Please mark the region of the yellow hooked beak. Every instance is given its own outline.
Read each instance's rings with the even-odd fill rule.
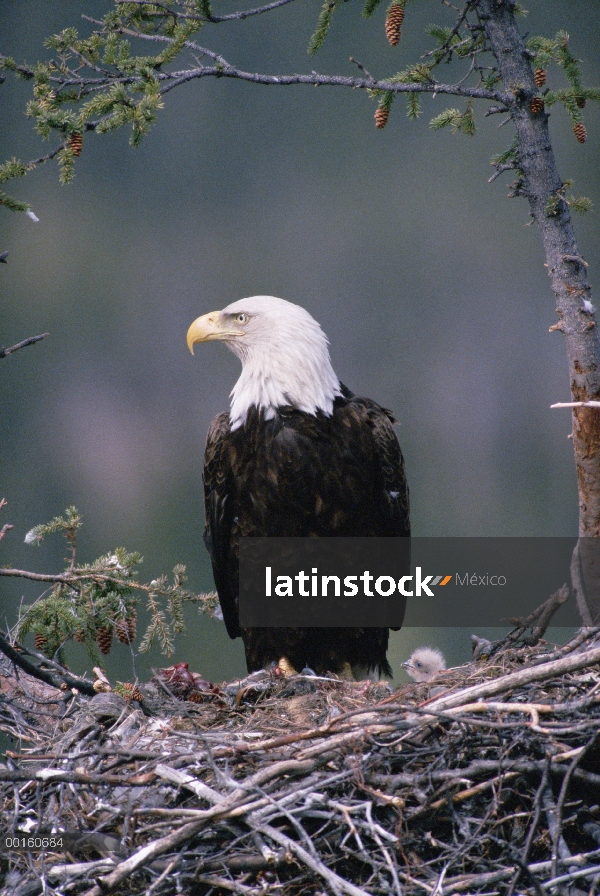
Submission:
[[[196,319],[189,328],[187,334],[187,345],[192,354],[194,344],[208,341],[216,339],[222,339],[227,335],[219,326],[220,312],[216,311],[204,315]]]

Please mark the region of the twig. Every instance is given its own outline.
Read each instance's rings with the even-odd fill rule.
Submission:
[[[513,170],[517,167],[515,162],[501,164],[499,163],[493,163],[493,167],[496,169],[494,174],[488,179],[488,183],[492,183],[494,181],[504,172],[508,170]]]
[[[367,78],[374,80],[372,75],[370,73],[365,67],[365,66],[353,57],[349,57],[349,61],[357,66],[360,70],[364,72]]]
[[[600,865],[595,865],[587,868],[556,877],[542,884],[542,889],[545,890],[553,889],[561,883],[566,883],[600,873]]]
[[[529,827],[524,847],[519,862],[519,867],[512,879],[506,896],[512,896],[522,870],[526,868],[529,854],[533,840],[539,821],[542,805],[542,797],[548,785],[548,779],[550,766],[549,757],[546,757],[541,783],[535,794],[533,818]]]
[[[600,401],[590,400],[592,401],[580,402],[582,401],[574,402],[560,402],[550,405],[550,409],[573,408],[583,407],[596,408],[600,408]]]
[[[581,573],[580,552],[580,545],[578,540],[574,548],[570,566],[571,582],[578,610],[584,625],[591,626],[593,622],[590,609],[587,602],[583,585]]]
[[[551,830],[553,843],[552,872],[553,878],[557,873],[557,862],[559,855],[559,847],[562,836],[562,823],[563,809],[566,796],[571,779],[577,767],[587,752],[595,743],[598,737],[598,733],[596,730],[592,737],[588,742],[583,749],[579,751],[570,764],[562,783],[555,810],[556,829],[554,833]]]
[[[0,531],[0,541],[4,538],[8,531],[9,531],[14,528],[14,526],[10,524],[5,524]]]
[[[24,347],[37,343],[49,335],[49,333],[45,333],[34,337],[30,337],[15,345],[6,349],[0,349],[0,358],[3,358]]]
[[[551,872],[554,877],[556,873],[558,859],[571,859],[571,853],[565,840],[562,831],[562,819],[557,811],[551,786],[548,781],[542,795],[542,803],[546,816],[548,826],[548,830],[552,841],[552,860]]]

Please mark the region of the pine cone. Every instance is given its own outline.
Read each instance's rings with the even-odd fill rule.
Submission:
[[[119,642],[125,644],[129,644],[130,642],[128,629],[126,620],[119,620],[115,622],[115,633]]]
[[[543,111],[544,107],[544,103],[541,97],[534,97],[530,103],[530,110],[532,115],[536,115]]]
[[[585,108],[587,103],[585,97],[577,97],[576,102],[577,106],[581,109]]]
[[[137,612],[134,608],[126,620],[129,638],[129,644],[135,641],[136,634],[137,630]]]
[[[47,644],[48,640],[44,635],[40,633],[35,633],[34,644],[37,651],[43,652],[44,648]]]
[[[131,644],[135,639],[137,627],[137,613],[134,609],[132,613],[123,620],[120,620],[115,623],[115,632],[120,643],[127,644]]]
[[[399,42],[401,34],[401,27],[404,16],[404,6],[399,3],[393,3],[390,7],[387,14],[385,24],[385,31],[387,39],[391,46],[396,46]]]
[[[582,144],[586,142],[587,136],[586,126],[582,123],[578,123],[572,128],[578,142]]]
[[[80,133],[74,133],[70,135],[68,141],[68,145],[72,151],[74,156],[79,157],[81,153],[83,145],[83,135]]]
[[[378,107],[374,115],[376,127],[381,129],[385,127],[389,118],[389,109],[384,107]]]
[[[139,689],[137,685],[130,683],[125,683],[122,687],[124,694],[125,699],[129,701],[134,701],[143,702],[143,696]]]
[[[547,76],[547,71],[543,68],[540,67],[535,69],[534,74],[534,80],[537,87],[540,88],[545,84]]]
[[[85,641],[85,634],[84,630],[77,630],[74,634],[74,636],[73,636],[76,641],[81,643]]]
[[[110,652],[112,644],[112,637],[113,635],[112,628],[99,627],[97,631],[96,638],[97,643],[102,654],[106,655]]]

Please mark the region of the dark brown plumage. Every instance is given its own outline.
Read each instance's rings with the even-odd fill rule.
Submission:
[[[215,581],[229,637],[243,636],[248,671],[257,670],[285,655],[296,670],[308,666],[318,673],[339,672],[345,663],[392,674],[386,658],[389,629],[378,628],[294,629],[240,629],[238,622],[238,558],[239,536],[406,536],[410,534],[408,493],[402,455],[393,427],[393,415],[369,399],[356,397],[343,387],[343,397],[337,398],[331,418],[319,413],[313,415],[283,406],[274,419],[265,421],[261,413],[252,408],[245,425],[231,432],[228,413],[218,415],[211,425],[207,441],[204,472],[206,523],[204,540],[211,557]]]

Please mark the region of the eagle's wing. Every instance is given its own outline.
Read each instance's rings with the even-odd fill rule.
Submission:
[[[382,488],[380,520],[383,528],[379,530],[378,535],[410,537],[410,517],[409,494],[402,452],[393,425],[396,421],[391,411],[380,406],[372,400],[352,396],[351,401],[361,407],[361,415],[371,430],[374,443],[376,463],[381,478],[380,487]],[[388,642],[387,632],[383,635],[377,630],[364,630],[363,637],[366,643],[371,639],[379,640],[377,645],[383,645],[383,654],[384,658]],[[391,670],[385,659],[380,667],[391,675]],[[410,566],[410,551],[404,561]]]
[[[409,496],[403,457],[393,425],[396,421],[392,412],[367,399],[358,399],[364,403],[367,420],[372,430],[384,493],[384,502],[389,503],[391,528],[390,535],[401,536],[410,536],[410,519]]]
[[[213,573],[227,631],[230,637],[234,638],[240,635],[237,599],[238,539],[231,536],[236,523],[236,490],[230,455],[231,447],[226,437],[230,431],[229,414],[223,413],[216,416],[210,426],[207,438],[203,478],[204,482],[205,518],[204,542],[211,558]]]
[[[358,452],[363,473],[373,478],[375,522],[368,534],[380,536],[410,536],[410,518],[409,495],[402,452],[394,428],[397,421],[392,412],[370,399],[355,395],[342,382],[341,387],[346,403],[339,409],[349,430],[353,452]],[[366,534],[365,531],[351,534]]]

